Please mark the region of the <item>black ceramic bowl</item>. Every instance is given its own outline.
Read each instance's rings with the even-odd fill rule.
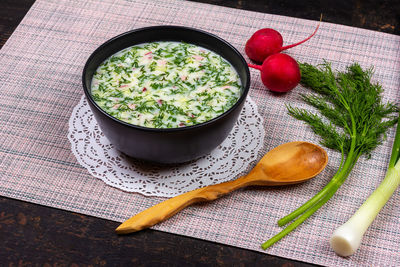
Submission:
[[[203,31],[185,27],[175,26],[155,26],[130,31],[117,36],[107,41],[94,51],[87,61],[83,71],[83,87],[90,107],[103,133],[116,148],[127,155],[135,158],[158,163],[181,163],[195,159],[208,153],[218,146],[227,136],[233,127],[244,104],[249,89],[250,79],[249,69],[242,55],[230,44],[217,36]],[[92,77],[97,68],[105,59],[119,51],[133,45],[155,41],[180,41],[197,45],[212,50],[230,62],[239,74],[242,85],[242,95],[235,105],[218,117],[203,123],[186,127],[162,129],[149,128],[133,125],[114,118],[101,109],[92,98],[90,90]]]

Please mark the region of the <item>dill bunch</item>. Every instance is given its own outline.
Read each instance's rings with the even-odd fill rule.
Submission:
[[[286,105],[289,115],[304,122],[310,126],[314,133],[320,136],[322,145],[340,152],[342,159],[338,170],[327,185],[316,195],[293,212],[278,221],[278,225],[282,226],[293,221],[289,226],[263,244],[261,248],[266,249],[288,234],[303,222],[327,202],[335,193],[348,176],[361,155],[365,155],[369,158],[373,149],[383,142],[387,130],[397,123],[399,108],[393,103],[383,103],[382,96],[383,90],[381,84],[371,82],[373,68],[363,70],[357,62],[348,66],[345,72],[333,73],[330,63],[326,62],[316,67],[306,63],[299,63],[301,74],[301,84],[313,92],[309,94],[301,94],[301,99],[306,103],[316,109],[319,113],[314,113],[308,110]]]

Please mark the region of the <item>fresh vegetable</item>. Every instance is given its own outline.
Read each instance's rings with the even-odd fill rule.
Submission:
[[[400,135],[400,121],[398,121],[397,130],[390,160],[387,172],[385,178],[379,186],[347,222],[335,230],[330,240],[330,245],[337,254],[341,256],[350,256],[357,250],[361,243],[362,237],[372,222],[400,184]]]
[[[300,70],[297,62],[293,58],[285,54],[279,53],[270,56],[265,60],[261,66],[259,65],[248,64],[248,66],[257,69],[261,71],[261,79],[264,85],[270,90],[276,92],[286,92],[292,89],[297,86],[301,78],[300,74]]]
[[[261,71],[261,78],[264,85],[270,90],[276,92],[286,92],[291,90],[298,85],[301,78],[299,66],[295,60],[288,55],[279,53],[282,51],[298,45],[304,43],[315,35],[319,27],[319,23],[314,32],[307,38],[297,43],[283,47],[283,39],[280,33],[273,29],[267,28],[256,31],[247,42],[245,47],[245,51],[249,58],[257,62],[264,62],[260,65],[248,64],[249,67],[257,69]]]
[[[281,34],[277,31],[273,29],[269,28],[260,29],[254,33],[246,43],[245,48],[245,52],[249,58],[255,61],[260,63],[264,61],[270,55],[278,53],[282,51],[296,46],[301,44],[305,42],[314,36],[319,28],[319,23],[314,32],[310,36],[303,40],[294,44],[288,45],[283,47],[283,39]]]
[[[287,105],[288,113],[295,118],[301,120],[310,125],[312,130],[322,138],[321,144],[329,148],[340,151],[342,160],[337,172],[326,186],[312,198],[296,210],[278,221],[278,225],[282,226],[293,220],[293,222],[282,231],[264,243],[261,248],[266,249],[288,234],[313,214],[331,198],[346,179],[357,162],[361,155],[369,156],[373,149],[382,142],[382,137],[389,127],[393,126],[397,121],[397,113],[399,109],[392,103],[383,103],[381,94],[383,90],[380,84],[371,83],[372,69],[363,70],[357,62],[348,67],[347,71],[334,74],[329,63],[326,62],[319,67],[315,67],[309,64],[300,64],[300,68],[302,77],[301,84],[315,92],[309,95],[301,95],[303,101],[315,108],[320,114]]]

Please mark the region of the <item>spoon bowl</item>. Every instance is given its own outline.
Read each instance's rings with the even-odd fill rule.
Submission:
[[[297,141],[295,142],[285,143],[273,149],[266,154],[246,177],[246,179],[254,179],[254,185],[270,185],[268,186],[291,184],[300,183],[312,178],[321,172],[326,166],[328,162],[328,155],[324,149],[314,144],[306,142]]]
[[[328,162],[328,155],[324,149],[312,143],[298,141],[283,144],[269,151],[257,164],[250,173],[235,180],[230,181],[197,189],[169,199],[154,206],[132,217],[120,225],[115,231],[119,234],[124,234],[138,231],[152,226],[167,219],[186,207],[196,202],[211,201],[240,188],[251,185],[270,186],[274,186],[292,184],[303,182],[312,178],[319,174],[326,166]]]

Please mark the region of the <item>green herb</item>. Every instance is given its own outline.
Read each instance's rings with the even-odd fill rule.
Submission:
[[[315,92],[309,95],[301,95],[303,101],[315,108],[320,114],[316,114],[304,109],[288,106],[288,113],[295,118],[303,121],[309,125],[314,132],[322,138],[321,144],[327,147],[341,152],[342,160],[337,172],[326,186],[312,198],[296,210],[278,221],[278,225],[282,226],[294,220],[289,226],[263,244],[261,248],[266,249],[288,234],[313,214],[331,198],[346,179],[360,157],[364,154],[369,158],[372,151],[377,145],[381,144],[387,130],[397,122],[397,116],[398,108],[392,103],[382,103],[382,88],[379,84],[371,83],[372,69],[364,70],[356,63],[348,67],[346,72],[341,72],[334,74],[329,63],[326,62],[318,67],[299,63],[302,77],[301,84]]]
[[[151,88],[155,89],[159,89],[163,87],[163,84],[161,83],[154,83],[150,84]]]
[[[154,60],[149,66],[149,68],[151,71],[155,71],[157,64]]]

